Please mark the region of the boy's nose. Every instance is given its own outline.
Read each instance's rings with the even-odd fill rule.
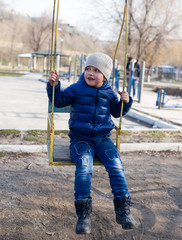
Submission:
[[[93,71],[89,71],[89,74],[92,75],[93,75]]]

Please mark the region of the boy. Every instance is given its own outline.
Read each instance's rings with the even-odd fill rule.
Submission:
[[[121,224],[124,229],[136,228],[137,224],[130,213],[130,196],[128,190],[123,167],[120,156],[116,147],[110,139],[111,131],[115,126],[110,116],[119,117],[121,108],[121,101],[124,101],[123,116],[127,113],[131,107],[132,103],[132,99],[126,91],[118,92],[121,99],[119,100],[116,93],[112,89],[108,80],[110,77],[113,65],[112,60],[108,55],[101,53],[94,53],[87,58],[84,72],[80,77],[77,83],[72,84],[63,91],[60,90],[60,83],[56,71],[52,72],[49,77],[49,81],[47,85],[47,91],[50,101],[52,101],[52,86],[55,81],[55,106],[60,108],[71,104],[71,110],[69,123],[70,151],[71,157],[76,167],[75,176],[75,206],[78,219],[76,226],[76,234],[87,234],[91,232],[91,217],[92,209],[91,186],[91,180],[93,169],[93,159],[95,155],[101,160],[109,175],[110,183],[114,197],[114,205],[117,223]]]

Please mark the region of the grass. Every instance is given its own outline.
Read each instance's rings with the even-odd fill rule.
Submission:
[[[26,133],[25,137],[24,135],[24,140],[27,141],[35,142],[38,143],[45,144],[47,140],[46,141],[47,132],[44,130],[28,130]]]
[[[0,130],[0,136],[8,136],[13,135],[13,136],[21,134],[20,133],[20,131],[19,130],[11,129],[2,129],[4,130]]]
[[[46,144],[47,138],[47,131],[43,130],[28,130],[25,135],[23,139],[26,141],[34,142],[44,144]],[[62,130],[58,131],[55,131],[55,135],[59,135],[63,138],[67,138],[68,136],[68,132],[70,131],[66,130]]]
[[[27,141],[39,143],[46,144],[46,140],[47,142],[46,137],[42,138],[44,137],[37,137],[30,135],[28,135],[24,137],[24,140]]]
[[[131,135],[131,131],[124,130],[120,132],[122,133],[121,134],[125,136],[130,136]]]
[[[31,142],[32,142],[35,144],[46,144],[47,140],[47,131],[45,130],[35,130],[21,131],[14,129],[2,129],[4,130],[0,130],[0,137],[3,138],[18,138],[24,141]],[[169,136],[170,135],[177,136],[181,134],[182,133],[170,131],[169,132],[165,131],[158,131],[152,130],[154,131],[143,131],[139,134],[141,134],[141,136],[151,139],[161,139]],[[55,136],[62,138],[68,138],[68,130],[59,130],[55,131]],[[128,137],[133,135],[132,131],[126,130],[122,130],[121,133],[121,139],[123,136]],[[113,129],[112,140],[115,141],[116,135],[116,131],[114,130]],[[2,155],[6,153],[1,153],[1,155],[0,156],[4,156]]]
[[[68,132],[70,131],[66,130],[57,130],[59,131],[55,131],[55,135],[59,135],[63,138],[68,138]]]
[[[147,132],[147,137],[152,138],[162,138],[166,137],[166,133],[162,131],[149,131],[151,132]]]
[[[56,132],[55,130],[55,135],[58,135],[63,134],[68,135],[69,130],[57,130]]]
[[[3,129],[1,130],[0,131],[0,137],[6,137],[10,136],[11,138],[20,137],[24,136],[23,137],[22,141],[23,140],[31,142],[39,143],[44,144],[46,144],[47,138],[47,131],[45,130],[30,130],[23,132],[20,131],[15,129]],[[55,135],[60,135],[60,137],[64,138],[68,138],[68,130],[61,130],[59,131],[55,131]]]
[[[1,151],[0,152],[0,157],[3,157],[7,155],[7,152]]]
[[[38,136],[42,135],[40,136],[44,136],[48,133],[46,131],[42,130],[28,130],[27,133],[29,135]]]

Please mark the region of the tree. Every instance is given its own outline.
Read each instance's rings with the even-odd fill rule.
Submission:
[[[50,15],[49,17],[47,13],[44,13],[40,16],[42,17],[36,18],[34,19],[34,23],[31,23],[28,28],[27,35],[27,43],[31,49],[35,51],[39,51],[42,47],[46,40],[46,42],[47,42],[49,38],[51,27],[51,20]]]
[[[180,0],[128,0],[128,54],[138,59],[145,59],[149,67],[157,60],[160,49],[165,47],[166,41],[172,38],[176,38],[178,36],[176,34],[182,26],[182,20],[181,7]],[[96,4],[100,4],[100,10],[99,14],[107,25],[112,23],[113,30],[119,32],[119,28],[121,24],[123,16],[124,3],[125,1],[116,0],[112,0],[109,5],[105,6],[103,0]],[[105,17],[107,14],[107,18]]]
[[[129,46],[133,45],[137,48],[136,56],[138,59],[143,58],[147,61],[148,65],[151,66],[161,46],[164,46],[167,39],[172,36],[175,30],[180,27],[180,23],[178,17],[179,16],[176,6],[177,1],[173,0],[141,0],[140,3],[140,15],[136,14],[137,10],[136,6],[130,5],[129,16],[130,14],[133,27],[133,37],[134,37]]]
[[[3,60],[7,62],[12,65],[13,67],[17,59],[17,51],[21,46],[21,42],[23,31],[22,29],[24,29],[22,25],[24,25],[22,20],[22,16],[11,10],[6,10],[7,4],[4,3],[4,1],[0,0],[0,16],[1,14],[0,21],[0,28],[1,36],[0,41],[1,39],[0,57],[1,61]]]

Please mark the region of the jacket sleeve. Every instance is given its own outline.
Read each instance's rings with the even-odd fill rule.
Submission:
[[[74,92],[72,88],[70,86],[65,89],[62,92],[60,86],[60,82],[59,80],[58,85],[55,86],[55,91],[54,106],[59,108],[64,107],[70,105],[72,105],[74,101],[75,95],[74,97]],[[51,103],[52,101],[52,92],[53,88],[48,81],[47,86],[47,94],[50,101]]]
[[[121,102],[123,101],[116,99],[111,104],[111,115],[116,118],[120,117],[121,107]],[[122,115],[125,116],[129,111],[132,105],[133,101],[131,97],[129,97],[129,103],[125,104],[125,102],[123,106],[123,111]]]

